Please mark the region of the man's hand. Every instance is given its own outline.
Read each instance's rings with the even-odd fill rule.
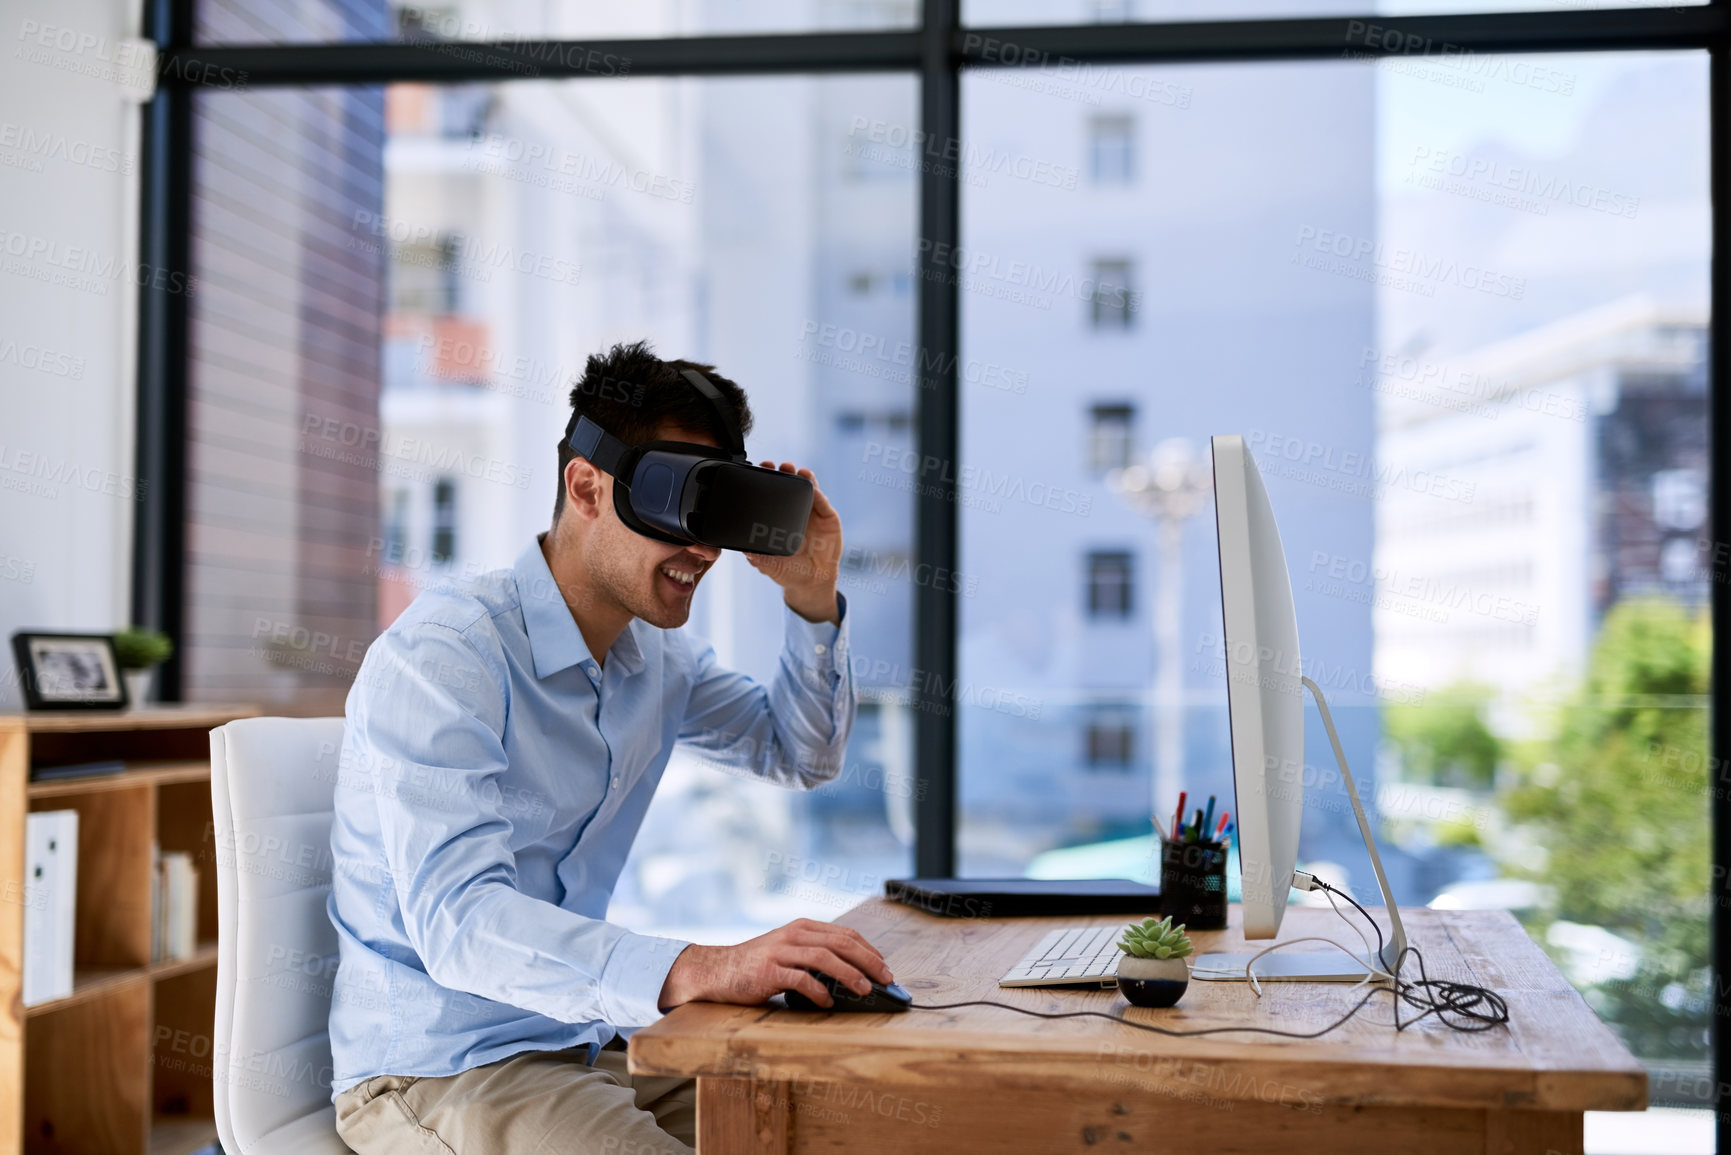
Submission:
[[[839,516],[820,489],[811,470],[784,461],[779,467],[780,472],[795,474],[813,483],[814,499],[800,551],[792,556],[778,557],[746,553],[747,562],[784,588],[784,600],[789,607],[809,621],[839,624],[840,618],[836,590],[842,547],[842,531]],[[760,463],[764,468],[776,468],[775,463],[767,460]]]
[[[880,953],[857,931],[837,925],[801,919],[739,945],[728,947],[692,945],[681,952],[668,974],[658,1002],[663,1011],[689,1001],[707,1001],[756,1006],[785,990],[798,990],[820,1006],[834,1005],[829,992],[804,969],[812,968],[835,978],[858,994],[869,993],[871,979],[887,984],[894,980]]]

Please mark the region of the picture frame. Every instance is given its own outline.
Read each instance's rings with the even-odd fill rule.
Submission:
[[[123,710],[129,706],[129,698],[111,634],[20,631],[12,635],[13,653],[28,710]]]

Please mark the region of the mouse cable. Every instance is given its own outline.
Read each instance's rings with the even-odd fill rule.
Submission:
[[[975,1006],[997,1007],[1033,1017],[1052,1019],[1087,1017],[1104,1019],[1125,1026],[1173,1037],[1196,1037],[1224,1033],[1257,1033],[1301,1040],[1315,1039],[1340,1027],[1355,1015],[1380,991],[1389,988],[1377,987],[1367,992],[1360,1000],[1335,1022],[1313,1032],[1298,1032],[1254,1026],[1230,1026],[1189,1030],[1175,1030],[1129,1020],[1119,1015],[1097,1011],[1044,1012],[991,1000],[976,1000],[947,1004],[912,1004],[908,1010],[940,1011]]]

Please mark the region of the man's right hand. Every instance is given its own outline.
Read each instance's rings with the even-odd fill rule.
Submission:
[[[805,968],[828,974],[861,995],[868,993],[872,979],[885,984],[895,981],[880,953],[857,930],[833,924],[801,919],[736,946],[706,946],[693,944],[681,952],[667,976],[658,1001],[663,1011],[691,1000],[756,1005],[781,992],[796,989],[822,1007],[834,1005],[829,992]]]

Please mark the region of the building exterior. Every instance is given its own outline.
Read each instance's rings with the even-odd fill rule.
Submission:
[[[1372,565],[1318,567],[1339,587],[1374,594],[1377,676],[1430,689],[1469,680],[1496,688],[1502,726],[1516,733],[1526,729],[1520,704],[1548,700],[1581,668],[1605,610],[1622,599],[1657,594],[1697,607],[1706,604],[1709,586],[1696,558],[1706,522],[1706,311],[1633,296],[1454,358],[1373,358],[1361,380],[1382,406],[1382,446],[1414,470],[1421,483],[1388,486],[1377,508],[1377,548]],[[1421,508],[1427,489],[1450,485],[1469,499],[1425,517]]]
[[[972,874],[1019,873],[1035,852],[1146,832],[1155,805],[1169,818],[1177,795],[1150,796],[1162,703],[1156,700],[1158,531],[1108,484],[1110,472],[1179,437],[1205,471],[1211,434],[1241,433],[1262,464],[1290,559],[1307,548],[1370,555],[1373,499],[1356,477],[1285,467],[1287,446],[1367,459],[1375,452],[1372,398],[1350,387],[1353,351],[1374,342],[1376,284],[1308,267],[1304,239],[1320,230],[1374,236],[1374,77],[1367,69],[1279,67],[1250,72],[1228,68],[984,71],[966,78],[964,136],[977,143],[982,181],[964,182],[964,355],[1027,385],[1021,393],[964,386],[964,462],[977,470],[962,512],[962,565],[979,589],[962,603],[962,860]],[[1233,795],[1212,507],[1204,501],[1179,535],[1182,783],[1193,799]],[[1307,669],[1313,659],[1338,673],[1328,684],[1354,765],[1369,768],[1377,734],[1368,608],[1295,590]],[[1353,834],[1342,813],[1318,809],[1305,823],[1305,852]],[[1306,759],[1329,767],[1325,744]]]
[[[183,690],[189,701],[256,701],[283,713],[336,713],[375,629],[375,582],[365,574],[362,544],[376,533],[381,349],[379,307],[384,269],[379,252],[354,245],[349,221],[378,214],[384,192],[384,124],[377,90],[322,89],[202,93],[194,103],[193,254],[201,289],[189,293],[190,321]],[[197,5],[198,35],[207,42],[260,34],[293,36],[298,16],[215,0]],[[385,33],[384,8],[361,5],[330,13],[332,34],[367,38]]]

